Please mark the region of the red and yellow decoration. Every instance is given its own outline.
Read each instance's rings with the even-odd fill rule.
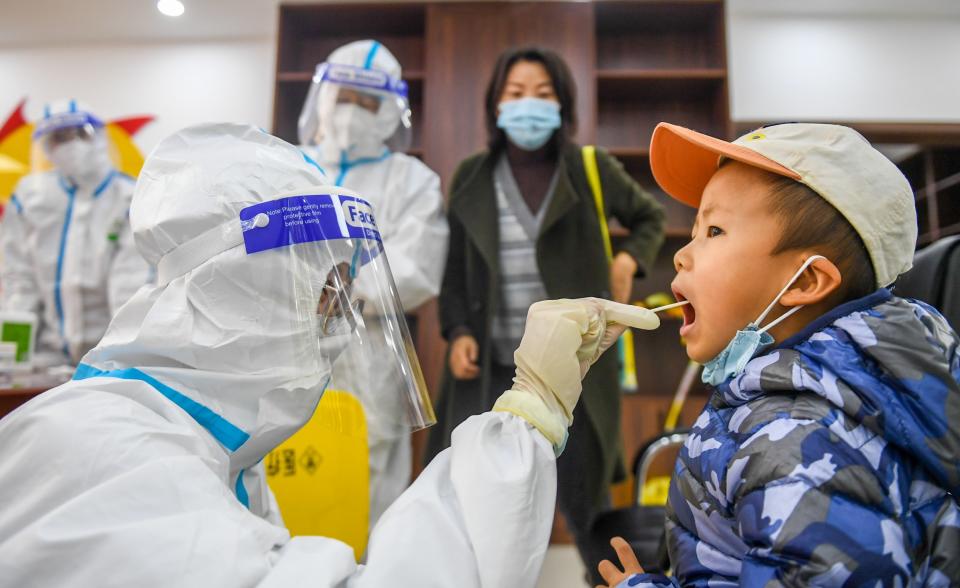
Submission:
[[[27,120],[23,112],[26,99],[22,99],[0,128],[0,216],[20,178],[28,173],[34,166],[31,161],[32,137],[36,125]],[[135,134],[156,117],[148,115],[123,118],[106,122],[106,131],[112,147],[111,155],[118,170],[132,177],[137,177],[144,161],[144,157],[132,139]],[[38,166],[42,170],[44,162]]]

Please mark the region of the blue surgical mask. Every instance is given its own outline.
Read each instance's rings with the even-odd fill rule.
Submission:
[[[760,323],[763,321],[780,299],[814,260],[826,258],[819,255],[813,255],[804,262],[800,268],[757,319],[738,332],[719,355],[704,364],[701,378],[704,383],[715,387],[743,373],[747,364],[757,353],[775,342],[773,337],[767,332],[781,322],[800,310],[803,306],[797,306],[791,309],[765,327],[760,328]]]
[[[545,145],[556,130],[561,127],[560,106],[557,101],[529,97],[520,99],[501,102],[499,106],[500,112],[497,123],[498,128],[503,129],[513,144],[525,150],[535,150]]]

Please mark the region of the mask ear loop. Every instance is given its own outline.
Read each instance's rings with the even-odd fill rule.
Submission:
[[[759,328],[759,325],[771,311],[780,299],[811,264],[818,259],[827,259],[823,256],[819,255],[813,255],[807,259],[793,276],[761,314],[750,326],[757,328],[759,332],[763,333],[776,326],[803,308],[804,304],[792,308],[763,328]]]

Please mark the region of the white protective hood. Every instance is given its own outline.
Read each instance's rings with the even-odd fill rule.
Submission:
[[[242,244],[197,259],[198,265],[181,275],[167,276],[169,283],[141,289],[114,319],[100,344],[85,356],[82,363],[104,372],[135,368],[195,402],[194,411],[213,411],[200,421],[231,453],[231,469],[246,468],[258,462],[266,453],[300,428],[312,415],[329,376],[329,363],[316,355],[316,333],[295,320],[297,281],[289,252],[271,251],[248,257]],[[211,124],[187,128],[167,138],[148,157],[137,185],[129,217],[136,242],[143,257],[153,266],[183,244],[236,218],[242,208],[288,193],[325,184],[323,172],[296,148],[254,127],[235,124]]]

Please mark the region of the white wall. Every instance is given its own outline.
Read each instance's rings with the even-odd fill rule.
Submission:
[[[903,9],[875,11],[869,4],[861,4],[859,12],[794,13],[768,11],[769,6],[753,0],[728,0],[728,54],[731,94],[731,115],[734,120],[766,121],[811,120],[910,122],[960,122],[960,14],[953,10],[911,12],[911,2],[903,2]]]
[[[960,0],[946,0],[727,0],[728,45],[732,115],[735,120],[829,120],[901,122],[944,121],[960,122]],[[28,116],[36,117],[44,101],[73,95],[87,102],[106,119],[145,113],[159,117],[136,138],[146,152],[165,136],[186,125],[209,120],[245,121],[270,129],[276,41],[262,30],[275,30],[273,0],[259,0],[247,18],[246,37],[199,41],[195,38],[164,38],[138,42],[122,39],[94,43],[33,35],[32,45],[24,39],[0,39],[0,117],[6,116],[23,95],[29,98]],[[119,27],[104,23],[105,38]]]
[[[162,138],[187,125],[209,121],[249,122],[267,129],[271,127],[275,54],[274,39],[267,37],[213,42],[180,41],[154,43],[32,47],[0,47],[0,118],[5,118],[22,97],[27,97],[27,118],[34,121],[40,114],[44,103],[57,98],[74,97],[88,103],[97,114],[106,119],[145,114],[153,114],[158,118],[136,136],[137,143],[146,153]]]

